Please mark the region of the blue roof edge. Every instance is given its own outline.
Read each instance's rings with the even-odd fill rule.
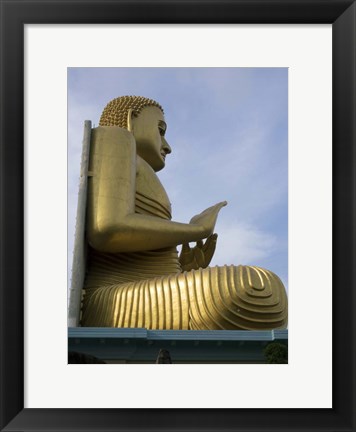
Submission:
[[[210,341],[214,340],[219,341],[263,341],[288,340],[288,329],[260,331],[232,330],[149,330],[142,328],[114,328],[70,327],[68,330],[68,338],[75,338],[123,339],[169,340],[189,340]]]

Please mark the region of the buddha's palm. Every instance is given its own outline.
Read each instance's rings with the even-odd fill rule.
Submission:
[[[205,242],[201,240],[197,242],[196,246],[192,248],[187,244],[183,244],[179,259],[180,264],[183,271],[189,271],[195,269],[208,267],[215,251],[217,239],[217,234],[212,234],[207,238]]]

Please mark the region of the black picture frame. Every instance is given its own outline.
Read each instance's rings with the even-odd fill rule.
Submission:
[[[356,150],[355,143],[356,121],[355,73],[356,63],[356,8],[354,0],[199,0],[190,1],[164,0],[120,0],[34,1],[0,0],[1,26],[1,239],[1,319],[0,375],[1,383],[0,429],[4,431],[172,431],[271,431],[275,430],[334,431],[356,431],[355,367],[355,244],[355,184]],[[333,379],[333,408],[329,409],[67,409],[24,409],[24,113],[24,24],[152,23],[156,24],[191,23],[297,23],[332,24],[333,74],[333,235]]]

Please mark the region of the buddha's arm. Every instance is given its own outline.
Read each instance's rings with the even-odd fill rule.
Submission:
[[[210,235],[214,228],[218,212],[224,203],[219,204],[208,209],[200,215],[195,216],[189,224],[175,222],[147,215],[135,214],[136,149],[133,135],[125,129],[113,127],[97,127],[93,132],[90,156],[87,225],[87,236],[90,245],[96,249],[105,252],[126,252],[159,249],[189,242],[197,241]]]

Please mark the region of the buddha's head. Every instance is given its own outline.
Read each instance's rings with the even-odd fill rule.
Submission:
[[[164,168],[166,155],[172,152],[165,138],[166,127],[167,128],[162,107],[156,101],[144,97],[134,96],[123,96],[115,99],[109,102],[104,109],[99,122],[99,126],[117,126],[129,130],[135,136],[137,154],[149,164],[156,172]]]

